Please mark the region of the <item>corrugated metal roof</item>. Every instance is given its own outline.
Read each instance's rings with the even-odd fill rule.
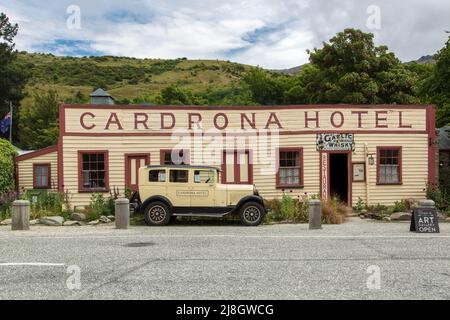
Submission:
[[[93,91],[90,95],[90,97],[109,97],[113,99],[113,97],[106,91],[101,88],[96,89],[94,92]]]
[[[438,146],[440,150],[450,150],[450,126],[444,126],[446,127],[438,128],[437,130],[437,134]]]

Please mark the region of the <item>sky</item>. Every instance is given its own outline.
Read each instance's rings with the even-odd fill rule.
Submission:
[[[141,0],[0,0],[0,12],[5,12],[12,22],[19,24],[19,33],[15,40],[17,49],[32,52],[41,52],[72,56],[109,55],[143,58],[160,58],[219,59],[259,66],[270,69],[280,69],[293,67],[309,62],[306,50],[319,47],[344,28],[351,27],[374,33],[376,45],[385,44],[403,61],[415,60],[424,55],[434,54],[443,47],[448,36],[443,30],[450,30],[450,0],[444,0],[338,0],[203,0]]]

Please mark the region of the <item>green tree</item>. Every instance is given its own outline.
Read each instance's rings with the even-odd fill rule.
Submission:
[[[0,194],[6,191],[10,191],[14,190],[15,185],[14,172],[14,157],[16,154],[16,150],[9,141],[0,138]]]
[[[14,38],[17,34],[19,25],[10,23],[9,19],[5,14],[0,12],[0,117],[3,117],[4,114],[9,111],[9,101],[10,101],[17,106],[23,97],[22,91],[26,81],[25,73],[22,70],[15,62],[17,56],[17,52],[14,48]],[[13,134],[15,139],[16,130],[13,129]],[[17,123],[13,122],[15,128]]]
[[[444,126],[450,124],[450,39],[443,48],[438,53],[435,57],[436,63],[430,77],[426,80],[422,89],[422,93],[427,102],[435,104],[437,108],[436,121],[438,127]]]
[[[346,29],[332,38],[328,43],[324,43],[322,48],[309,51],[311,66],[308,73],[302,73],[300,77],[300,83],[304,85],[304,90],[300,93],[308,99],[310,103],[410,103],[417,102],[415,84],[417,80],[417,75],[406,68],[402,64],[386,46],[375,46],[373,40],[373,34],[354,29]]]
[[[194,94],[190,91],[186,89],[181,88],[175,85],[171,85],[163,89],[162,88],[160,95],[155,99],[158,104],[184,105],[204,105],[208,102],[200,96]]]
[[[58,139],[58,110],[59,100],[56,91],[50,89],[46,92],[42,93],[36,92],[33,97],[33,101],[29,104],[23,105],[20,110],[20,117],[21,121],[19,125],[19,139],[20,147],[26,149],[38,149],[56,144]]]
[[[243,78],[243,84],[249,89],[252,94],[252,99],[258,103],[263,105],[276,104],[285,104],[285,93],[298,83],[297,79],[291,76],[271,73],[259,68],[248,71]]]

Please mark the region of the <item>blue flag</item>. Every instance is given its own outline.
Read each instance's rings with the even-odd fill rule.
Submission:
[[[0,122],[0,130],[2,134],[4,134],[10,130],[11,124],[11,114],[9,111],[5,116]]]

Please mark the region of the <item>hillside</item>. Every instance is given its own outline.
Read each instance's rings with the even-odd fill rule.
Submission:
[[[90,92],[97,87],[105,88],[118,100],[127,99],[137,101],[152,101],[162,88],[175,84],[195,92],[205,92],[209,90],[229,88],[240,79],[244,73],[254,67],[227,61],[215,60],[188,60],[184,58],[171,60],[153,59],[142,59],[106,56],[100,57],[61,57],[48,54],[34,54],[22,52],[18,55],[17,64],[28,72],[29,80],[26,89],[27,96],[26,100],[30,99],[30,93],[51,87],[57,91],[61,99],[66,100],[74,99],[76,95],[87,101]]]
[[[25,89],[26,95],[25,104],[30,101],[33,92],[45,90],[51,88],[56,90],[61,100],[69,102],[89,101],[89,94],[96,88],[101,87],[106,89],[115,97],[118,102],[133,103],[153,102],[162,89],[170,85],[176,85],[196,93],[202,93],[217,91],[218,98],[227,96],[232,88],[243,76],[245,72],[255,67],[228,61],[216,60],[189,60],[185,58],[175,59],[142,59],[123,57],[104,56],[98,57],[63,57],[50,54],[40,54],[20,52],[16,63],[23,69],[28,71],[29,79]],[[288,69],[269,70],[274,73],[296,76],[306,64]],[[425,56],[414,62],[427,65],[434,62],[433,56]]]

